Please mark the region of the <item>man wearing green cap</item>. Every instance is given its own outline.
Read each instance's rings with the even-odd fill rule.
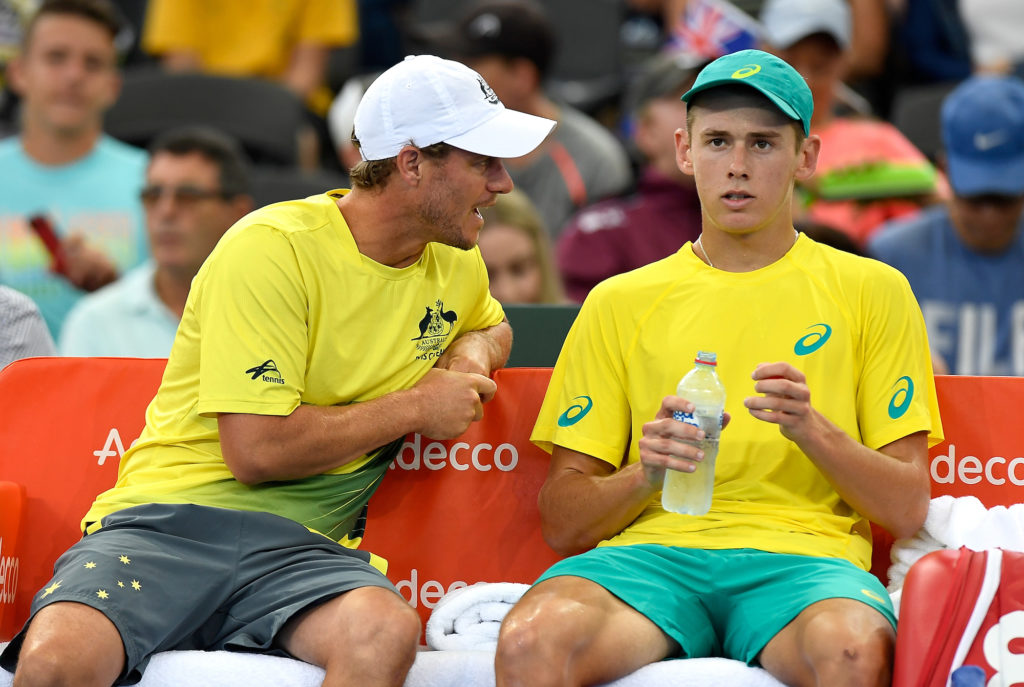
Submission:
[[[888,685],[896,619],[885,589],[870,572],[872,521],[899,537],[909,537],[922,526],[930,499],[926,448],[942,439],[923,317],[904,278],[888,266],[818,244],[792,228],[793,184],[813,174],[821,142],[808,133],[813,101],[804,80],[786,63],[761,51],[743,51],[718,59],[703,70],[683,99],[688,105],[686,126],[675,133],[679,168],[695,177],[702,210],[702,236],[662,261],[607,280],[592,291],[565,343],[534,431],[533,440],[553,453],[549,475],[538,497],[545,537],[557,551],[572,555],[550,568],[506,617],[496,656],[497,686],[591,685],[608,682],[654,661],[675,657],[727,656],[760,667],[788,685]],[[702,516],[675,514],[662,509],[659,492],[667,468],[689,473],[701,468],[703,432],[672,417],[695,408],[674,390],[698,350],[715,351],[727,398],[710,511]]]

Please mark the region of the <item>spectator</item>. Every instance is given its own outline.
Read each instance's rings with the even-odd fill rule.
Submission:
[[[0,370],[15,360],[35,356],[55,356],[54,342],[37,307],[27,296],[7,287],[0,285]]]
[[[558,121],[554,134],[536,151],[521,159],[508,161],[508,169],[517,187],[525,192],[538,208],[554,240],[559,235],[563,225],[574,211],[603,198],[624,192],[632,183],[628,158],[621,144],[603,125],[570,106],[555,102],[544,92],[543,85],[555,55],[557,36],[543,7],[532,0],[483,0],[467,7],[455,26],[448,26],[440,36],[435,36],[436,48],[462,61],[475,70],[493,87],[497,96],[511,108]]]
[[[945,164],[954,195],[947,204],[927,209],[918,217],[885,225],[868,243],[869,253],[905,273],[924,312],[932,350],[954,374],[1024,376],[1024,167],[1024,82],[1015,77],[978,76],[967,79],[944,100],[941,114]]]
[[[143,182],[146,154],[103,135],[102,116],[117,98],[120,84],[114,41],[119,26],[107,0],[46,0],[26,30],[21,54],[10,65],[11,83],[22,99],[21,133],[0,143],[0,281],[30,296],[39,307],[52,334],[56,337],[67,313],[83,293],[113,281],[119,273],[144,261],[147,251],[138,194]],[[51,218],[60,247],[52,242],[53,257],[30,226],[29,218],[40,213]],[[63,272],[58,275],[48,268],[51,263]]]
[[[358,38],[357,0],[196,0],[150,0],[143,38],[143,49],[159,57],[168,69],[178,71],[201,71],[232,76],[260,77],[280,82],[307,102],[312,111],[322,116],[330,105],[331,93],[325,82],[330,49],[354,44]]]
[[[1019,39],[1024,28],[1024,3],[996,0],[908,0],[899,29],[903,47],[902,52],[914,71],[911,76],[923,81],[959,81],[974,73],[1004,74],[1011,73],[1024,77],[1024,43]]]
[[[560,279],[554,267],[548,234],[536,209],[522,191],[514,190],[510,194],[499,196],[494,206],[480,209],[485,222],[478,241],[487,270],[491,295],[502,304],[544,303],[561,303],[565,300]]]
[[[628,195],[599,202],[582,210],[569,221],[556,245],[558,267],[569,297],[580,303],[596,284],[609,277],[651,263],[675,252],[688,241],[695,240],[700,232],[700,207],[692,177],[680,171],[672,144],[674,132],[684,125],[686,108],[680,97],[692,83],[697,71],[684,55],[661,55],[652,59],[637,78],[628,94],[632,125],[632,139],[643,162],[636,189]]]
[[[860,245],[886,220],[916,213],[923,204],[930,203],[939,189],[936,171],[926,157],[890,123],[868,117],[841,116],[836,113],[838,92],[845,87],[841,79],[849,55],[852,37],[851,11],[845,0],[766,0],[761,15],[765,33],[766,48],[794,66],[806,79],[812,91],[815,107],[811,130],[823,140],[816,176],[802,186],[808,195],[807,220],[832,226],[847,233]]]
[[[603,684],[668,657],[724,656],[762,667],[787,685],[884,684],[891,674],[896,619],[885,587],[870,573],[872,521],[901,537],[912,536],[924,522],[929,503],[928,444],[942,440],[923,319],[906,280],[889,266],[815,243],[794,231],[791,212],[794,181],[812,175],[820,141],[809,133],[812,96],[798,72],[771,55],[748,49],[720,58],[701,71],[688,94],[687,127],[674,137],[681,166],[695,176],[702,207],[702,235],[670,258],[602,282],[584,303],[557,362],[531,439],[552,453],[550,470],[538,497],[543,533],[555,550],[570,555],[547,570],[506,616],[499,635],[496,668],[501,687]],[[687,516],[663,510],[658,496],[666,470],[701,471],[703,431],[692,423],[695,403],[674,393],[697,350],[715,351],[727,396],[709,513]]]
[[[109,285],[80,301],[69,315],[60,337],[61,355],[94,356],[168,357],[192,282],[205,259],[227,229],[252,209],[245,155],[237,142],[214,130],[198,127],[175,130],[157,138],[150,148],[150,160],[146,174],[146,185],[141,192],[152,259]]]
[[[497,389],[489,375],[507,360],[512,335],[501,308],[487,293],[485,268],[475,245],[482,222],[478,209],[513,187],[498,155],[523,155],[541,142],[555,123],[505,109],[478,74],[455,62],[423,56],[398,63],[369,88],[355,117],[355,131],[365,163],[352,171],[355,188],[267,206],[249,215],[227,232],[196,276],[160,388],[150,406],[142,436],[122,457],[117,485],[98,496],[83,520],[87,534],[58,559],[53,582],[33,599],[29,622],[0,655],[4,669],[16,665],[15,684],[109,685],[137,683],[152,653],[177,649],[231,650],[291,656],[325,668],[324,685],[400,687],[415,657],[420,619],[382,572],[384,562],[359,547],[368,502],[409,432],[445,439],[464,433]],[[112,582],[98,594],[97,579]]]

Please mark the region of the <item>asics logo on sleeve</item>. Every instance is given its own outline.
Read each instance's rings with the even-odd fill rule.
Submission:
[[[913,382],[909,376],[904,376],[899,378],[894,386],[896,390],[890,400],[888,407],[888,414],[891,419],[897,419],[903,416],[908,409],[912,401],[914,394],[914,386]]]
[[[794,353],[799,356],[811,354],[821,348],[829,339],[833,329],[828,325],[824,323],[819,323],[808,327],[812,331],[799,339],[794,346]]]
[[[577,403],[572,405],[564,412],[560,415],[557,421],[558,426],[563,427],[568,427],[575,424],[588,414],[593,405],[592,399],[588,396],[582,395],[571,400],[576,401],[581,399],[586,403]]]

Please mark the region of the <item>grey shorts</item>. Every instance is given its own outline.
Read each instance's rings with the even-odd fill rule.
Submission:
[[[290,520],[267,513],[238,511],[191,505],[150,504],[122,510],[104,518],[102,528],[84,537],[57,560],[52,580],[32,599],[31,616],[52,602],[67,601],[81,602],[104,613],[117,627],[125,647],[126,664],[117,684],[138,683],[151,654],[161,651],[191,649],[254,651],[287,657],[287,653],[273,645],[275,636],[292,616],[344,592],[367,586],[385,587],[399,594],[390,581],[369,563],[369,552],[349,549]],[[0,657],[0,666],[13,672],[28,622]]]

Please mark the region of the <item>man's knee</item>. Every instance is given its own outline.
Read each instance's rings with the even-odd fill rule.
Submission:
[[[542,654],[569,653],[567,629],[580,641],[584,628],[581,619],[587,608],[575,600],[541,592],[526,597],[509,612],[501,626],[497,649],[497,663],[500,670],[504,666],[515,667],[536,659]]]
[[[869,621],[850,614],[831,612],[817,615],[807,627],[807,656],[817,676],[819,684],[839,684],[871,686],[888,685],[891,675],[894,644],[894,633],[886,622]]]
[[[19,687],[34,687],[38,685],[111,685],[124,668],[124,647],[116,627],[99,611],[78,603],[62,602],[53,604],[39,611],[31,622],[18,655],[15,684]]]
[[[121,670],[113,668],[115,664],[104,657],[94,656],[97,660],[88,660],[88,654],[83,656],[59,636],[52,636],[40,641],[27,642],[23,645],[19,654],[14,683],[18,687],[31,687],[108,685],[112,684]]]
[[[355,602],[341,612],[346,615],[340,621],[357,632],[360,636],[377,638],[373,642],[384,642],[396,649],[407,649],[414,651],[418,643],[422,627],[418,612],[396,594],[383,588],[365,588],[351,601]]]

